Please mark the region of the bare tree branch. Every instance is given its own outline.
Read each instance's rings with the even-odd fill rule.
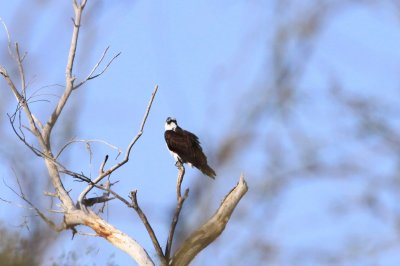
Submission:
[[[126,153],[126,154],[123,160],[106,171],[104,171],[97,176],[95,180],[90,183],[82,192],[79,196],[78,201],[79,205],[81,203],[83,199],[92,188],[94,187],[93,184],[96,184],[101,181],[104,177],[109,175],[123,165],[129,161],[129,156],[132,148],[137,141],[143,133],[144,127],[152,105],[153,101],[158,89],[158,85],[156,85],[151,97],[144,116],[138,133],[131,142],[128,146]]]
[[[90,179],[82,174],[77,173],[69,170],[65,167],[59,162],[50,155],[48,155],[44,153],[40,150],[29,143],[27,141],[21,130],[21,134],[19,133],[18,132],[14,125],[16,116],[18,109],[17,110],[12,116],[8,115],[10,123],[14,132],[19,139],[36,155],[50,161],[51,162],[58,168],[60,172],[67,174],[82,181],[89,182],[90,184],[91,180]]]
[[[176,227],[183,204],[187,197],[188,197],[189,189],[186,189],[183,198],[181,195],[181,186],[182,184],[185,171],[183,164],[178,161],[177,164],[178,169],[177,188],[177,203],[173,218],[170,227],[169,233],[165,250],[165,256],[168,261],[170,260],[170,254],[171,252],[173,239],[175,232]]]
[[[118,158],[122,151],[121,150],[121,149],[111,144],[104,140],[92,139],[94,140],[84,140],[86,139],[78,140],[73,140],[75,139],[68,141],[60,150],[55,157],[56,160],[68,146],[74,143],[81,142],[88,144],[89,143],[101,143],[106,145],[113,149],[117,150],[118,152],[116,159]]]
[[[182,198],[181,195],[181,187],[183,180],[185,172],[185,170],[184,166],[181,162],[177,161],[178,172],[177,183],[176,191],[177,195],[177,201],[178,201]]]
[[[133,239],[121,231],[117,229],[95,214],[93,211],[89,210],[89,214],[79,210],[75,212],[77,213],[72,212],[68,218],[71,217],[73,221],[66,221],[69,223],[73,223],[76,219],[83,224],[91,228],[95,231],[97,235],[104,238],[116,247],[120,249],[126,253],[130,256],[141,266],[154,265],[153,261],[151,259],[145,249],[141,246]]]
[[[166,258],[163,253],[162,249],[156,236],[146,216],[139,206],[137,200],[137,190],[133,191],[131,191],[130,196],[130,197],[132,201],[131,207],[135,210],[145,226],[146,229],[152,241],[154,247],[161,263],[161,265],[166,266],[168,265]]]
[[[66,87],[63,94],[57,104],[46,124],[43,131],[43,137],[46,143],[49,144],[51,132],[63,109],[68,99],[72,92],[74,85],[75,78],[72,73],[75,59],[78,41],[79,32],[81,24],[81,18],[83,10],[86,4],[86,0],[83,0],[79,6],[75,0],[73,0],[74,11],[75,13],[74,24],[72,36],[70,46],[68,58],[66,69]]]
[[[21,87],[22,95],[24,99],[28,99],[26,97],[26,88],[25,75],[23,66],[22,61],[23,63],[23,58],[21,58],[19,50],[19,46],[18,43],[15,43],[15,48],[17,56],[17,62],[19,70],[21,82]]]
[[[173,266],[184,266],[189,264],[197,254],[211,243],[221,234],[229,220],[232,213],[240,200],[248,190],[248,187],[242,174],[239,181],[239,182],[226,196],[215,214],[205,223],[201,226],[188,237],[174,254],[169,264]]]
[[[120,52],[115,55],[114,56],[108,63],[102,71],[95,75],[91,75],[86,79],[89,80],[90,80],[98,77],[104,73],[115,59],[122,53]]]
[[[15,114],[11,115],[7,114],[12,128],[16,136],[36,155],[40,157],[42,157],[43,153],[37,148],[33,146],[34,145],[28,143],[20,127],[19,126],[20,132],[17,131],[14,124],[16,116],[17,110]]]
[[[40,132],[36,125],[35,120],[33,117],[26,100],[20,93],[16,87],[10,76],[8,74],[6,70],[3,66],[0,66],[0,75],[2,75],[5,79],[18,102],[18,103],[23,109],[24,110],[29,122],[31,131],[38,139],[39,143],[43,146],[44,146],[44,141]]]
[[[5,23],[1,17],[0,16],[0,21],[1,21],[6,32],[8,43],[7,47],[8,49],[9,55],[14,58],[13,53],[12,55],[11,44],[11,40],[9,32],[7,27]]]
[[[115,59],[121,54],[121,52],[117,53],[108,63],[103,69],[102,71],[95,75],[93,75],[103,60],[109,48],[109,46],[108,46],[103,53],[101,57],[94,67],[93,68],[87,77],[77,85],[75,86],[74,86],[73,90],[77,89],[88,81],[90,80],[98,77],[104,73]]]
[[[110,156],[106,155],[101,165],[100,166],[99,170],[99,174],[103,173],[104,171],[105,164],[107,163],[109,157]]]
[[[26,197],[22,189],[19,179],[17,175],[14,170],[14,175],[18,185],[19,191],[19,193],[17,192],[11,187],[5,183],[6,186],[15,194],[25,201],[37,214],[48,226],[57,232],[60,232],[66,229],[65,224],[56,225],[55,223],[42,212]]]
[[[10,203],[8,204],[12,203],[12,202],[4,199],[0,197],[0,201],[2,201],[6,203]]]

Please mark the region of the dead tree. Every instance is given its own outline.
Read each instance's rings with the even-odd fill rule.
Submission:
[[[103,183],[104,179],[117,170],[129,161],[131,150],[143,133],[146,121],[158,89],[156,85],[152,94],[138,132],[126,148],[125,155],[121,161],[106,169],[108,157],[106,155],[100,166],[97,177],[92,178],[71,170],[64,166],[59,157],[66,147],[78,141],[76,140],[67,142],[59,152],[55,153],[51,143],[52,131],[74,91],[82,87],[85,83],[102,75],[119,54],[116,54],[100,71],[108,47],[85,79],[78,81],[74,75],[74,65],[78,43],[78,38],[81,27],[81,18],[88,0],[72,1],[74,11],[73,30],[65,73],[65,90],[46,121],[41,122],[30,109],[30,99],[27,95],[27,88],[23,63],[25,55],[21,53],[18,43],[12,45],[7,27],[3,24],[8,36],[9,54],[14,58],[19,71],[20,86],[17,85],[4,66],[0,65],[0,72],[17,101],[17,107],[15,113],[9,116],[10,123],[15,134],[33,153],[43,159],[54,191],[46,194],[59,200],[60,210],[57,211],[63,215],[63,221],[59,224],[50,219],[48,215],[33,204],[23,192],[21,187],[16,192],[37,214],[40,218],[56,231],[71,230],[73,234],[79,233],[76,227],[80,225],[86,226],[94,230],[95,235],[103,238],[116,247],[127,253],[140,265],[155,265],[148,252],[134,239],[107,222],[93,210],[93,206],[113,199],[117,199],[128,207],[134,209],[143,223],[151,239],[161,265],[188,265],[193,258],[221,234],[230,218],[231,214],[242,197],[247,191],[247,185],[242,174],[238,183],[225,197],[215,214],[196,230],[188,236],[181,246],[177,248],[175,254],[171,253],[175,230],[183,204],[189,193],[188,188],[182,196],[181,185],[185,171],[183,165],[178,165],[177,196],[177,206],[171,224],[167,241],[164,251],[145,214],[140,207],[137,198],[137,191],[133,190],[129,195],[130,201],[112,189],[113,184],[108,181]],[[87,184],[76,200],[71,197],[61,178],[63,174]],[[87,198],[88,193],[95,188],[105,191],[102,196]],[[26,134],[31,134],[35,140],[33,144],[27,139]],[[23,113],[29,125],[24,125],[21,118]]]

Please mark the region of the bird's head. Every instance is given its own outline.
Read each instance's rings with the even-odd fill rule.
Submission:
[[[177,122],[175,118],[168,117],[166,120],[165,126],[165,130],[175,130],[177,126]]]

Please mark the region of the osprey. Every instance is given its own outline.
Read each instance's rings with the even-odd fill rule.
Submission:
[[[165,131],[164,135],[167,146],[169,150],[175,159],[176,163],[186,163],[197,168],[204,174],[214,179],[216,175],[215,171],[207,164],[207,159],[202,150],[198,137],[192,133],[188,131],[184,130],[177,125],[176,119],[168,117],[165,124]]]

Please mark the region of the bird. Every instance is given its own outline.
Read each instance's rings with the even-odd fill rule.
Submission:
[[[208,176],[213,179],[215,179],[216,174],[214,170],[209,166],[207,162],[207,158],[203,152],[199,139],[196,135],[179,127],[175,118],[167,117],[165,124],[165,130],[164,135],[167,147],[174,158],[177,166],[180,162],[182,164],[186,163],[190,166],[198,169],[204,174]]]

